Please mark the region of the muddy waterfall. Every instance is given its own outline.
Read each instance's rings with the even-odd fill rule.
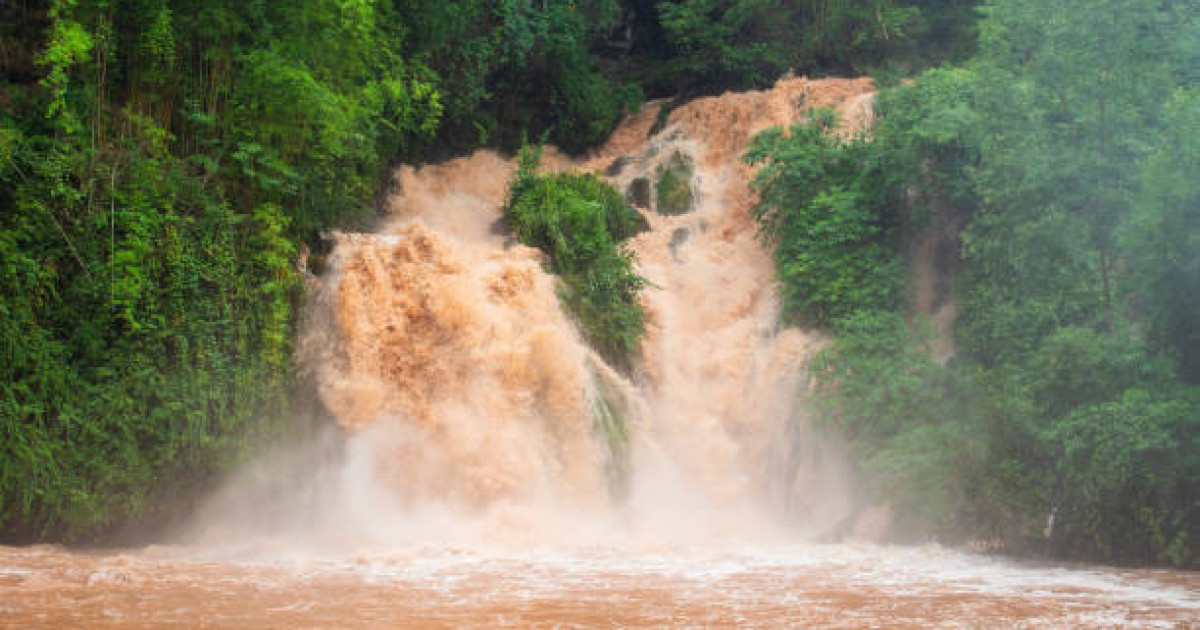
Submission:
[[[617,523],[630,534],[818,538],[847,523],[855,509],[843,468],[828,446],[807,432],[803,404],[807,360],[822,343],[820,336],[780,326],[771,260],[749,215],[751,170],[737,159],[751,134],[768,127],[801,121],[812,108],[834,107],[851,133],[869,122],[873,93],[869,80],[790,80],[770,90],[701,99],[679,108],[651,135],[658,108],[652,106],[625,122],[603,148],[579,161],[548,150],[543,168],[596,173],[612,182],[643,215],[649,227],[630,241],[641,274],[652,283],[641,295],[650,323],[633,369],[618,373],[587,347],[558,303],[554,277],[545,271],[540,252],[514,243],[502,225],[501,210],[516,164],[487,150],[440,165],[400,169],[386,222],[375,233],[338,233],[326,275],[313,290],[324,294],[304,342],[321,400],[351,438],[351,458],[379,502],[390,504],[410,523],[430,512],[483,527],[490,538],[510,529],[561,537],[563,519]],[[665,168],[689,178],[683,207],[668,209],[649,191]]]

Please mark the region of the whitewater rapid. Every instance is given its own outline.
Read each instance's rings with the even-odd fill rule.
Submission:
[[[635,547],[534,548],[508,551],[443,545],[369,549],[328,555],[278,550],[248,558],[192,548],[158,547],[135,551],[82,554],[54,547],[0,548],[0,627],[75,629],[170,627],[238,629],[257,628],[683,628],[786,627],[855,628],[1195,628],[1200,620],[1200,580],[1195,573],[1019,563],[959,553],[932,546],[902,548],[847,544],[756,547],[729,541],[724,549],[661,546]]]

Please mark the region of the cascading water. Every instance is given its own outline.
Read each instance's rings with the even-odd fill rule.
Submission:
[[[842,477],[814,465],[797,467],[793,451],[796,395],[807,359],[821,339],[797,330],[780,330],[771,257],[759,241],[749,213],[749,170],[736,159],[751,134],[770,125],[793,123],[815,106],[836,106],[850,125],[860,125],[871,94],[870,81],[789,81],[770,91],[699,100],[676,110],[663,130],[649,138],[653,108],[627,122],[607,145],[583,162],[550,153],[547,168],[596,171],[623,190],[639,184],[646,190],[665,169],[684,164],[684,211],[645,207],[649,229],[630,241],[641,273],[655,285],[642,295],[651,324],[632,378],[618,375],[585,347],[557,302],[554,278],[543,270],[539,252],[513,243],[497,225],[514,164],[486,151],[438,166],[400,169],[390,218],[376,234],[336,234],[328,287],[335,331],[309,331],[328,342],[316,372],[322,400],[368,458],[383,495],[418,512],[431,505],[485,523],[500,509],[506,522],[525,509],[600,518],[617,513],[629,535],[776,537],[790,533],[816,535],[849,516],[848,488]],[[621,411],[608,419],[628,439],[614,446],[596,423],[616,408]],[[618,499],[607,482],[615,465],[629,483]],[[516,519],[522,529],[539,529],[539,516]],[[561,535],[557,519],[542,536]]]
[[[72,553],[56,547],[0,548],[0,628],[123,628],[174,625],[228,628],[688,627],[1193,627],[1200,616],[1200,580],[1195,573],[1021,564],[927,546],[899,548],[857,543],[811,544],[831,533],[869,539],[886,527],[886,508],[855,506],[838,450],[808,431],[802,403],[809,356],[825,342],[819,336],[779,326],[771,256],[754,236],[748,168],[737,161],[752,132],[796,121],[811,107],[836,106],[850,131],[870,122],[871,82],[791,79],[768,91],[702,99],[677,109],[652,139],[653,107],[630,119],[591,158],[575,161],[548,151],[544,167],[599,173],[654,207],[653,183],[661,168],[683,165],[692,186],[671,214],[644,209],[650,229],[631,239],[641,273],[655,284],[642,294],[651,322],[632,375],[617,374],[584,345],[562,309],[538,251],[514,244],[497,221],[515,165],[486,150],[442,165],[400,169],[389,218],[375,234],[337,234],[327,274],[313,284],[300,355],[335,425],[298,450],[261,457],[214,498],[183,545],[121,552]]]

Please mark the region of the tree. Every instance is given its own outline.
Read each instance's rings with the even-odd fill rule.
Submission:
[[[898,260],[887,242],[885,207],[871,181],[877,165],[873,144],[867,139],[844,141],[832,133],[836,120],[831,112],[819,112],[813,121],[792,127],[788,136],[778,127],[755,135],[742,161],[762,165],[752,184],[760,199],[752,209],[763,237],[773,245],[786,307],[790,318],[825,326],[862,309],[894,307],[898,298]]]
[[[1157,151],[1140,171],[1141,187],[1134,209],[1122,228],[1121,245],[1129,270],[1126,286],[1131,298],[1131,308],[1147,317],[1152,348],[1168,355],[1178,364],[1181,377],[1193,384],[1200,384],[1200,177],[1200,91],[1193,88],[1178,91],[1168,104],[1165,119],[1167,131]]]

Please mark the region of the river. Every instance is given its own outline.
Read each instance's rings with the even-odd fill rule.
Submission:
[[[124,552],[71,553],[56,547],[0,548],[0,626],[7,628],[452,628],[515,627],[536,628],[767,627],[888,628],[1193,628],[1200,624],[1200,577],[1196,573],[1021,563],[961,553],[934,546],[816,545],[744,548],[731,541],[725,550],[669,547],[552,549],[511,551],[431,546],[340,554],[286,553],[276,549],[259,559],[222,557],[211,550],[160,547]]]

